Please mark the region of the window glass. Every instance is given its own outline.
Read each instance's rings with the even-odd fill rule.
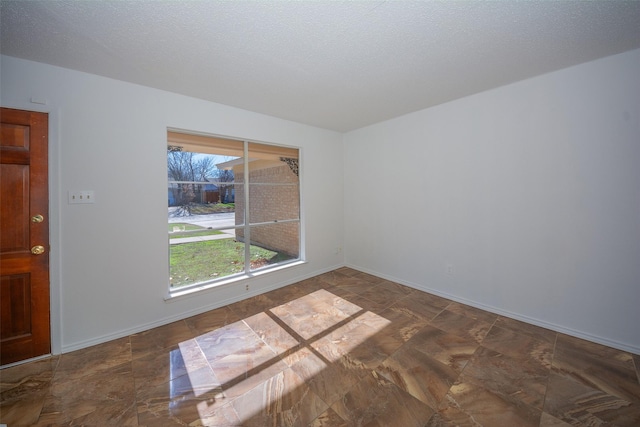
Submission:
[[[250,247],[251,262],[250,266],[251,270],[254,270],[291,260],[299,259],[299,222],[297,221],[282,223],[274,223],[266,225],[251,226],[250,229],[252,245]]]
[[[177,289],[248,274],[300,258],[300,215],[299,154],[298,149],[258,143],[169,131],[167,153],[168,189],[168,211],[170,258],[170,288]]]

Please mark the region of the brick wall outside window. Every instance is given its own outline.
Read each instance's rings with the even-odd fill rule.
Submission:
[[[299,182],[298,177],[287,164],[281,162],[267,167],[261,167],[258,162],[252,164],[249,177],[250,187],[249,193],[250,203],[249,222],[256,223],[292,219],[299,219]],[[251,227],[251,244],[275,251],[284,253],[295,258],[299,257],[299,222],[285,223],[274,223],[265,225]],[[242,185],[236,185],[235,195],[236,217],[236,224],[241,224],[244,210],[244,190]],[[241,165],[234,168],[235,182],[242,182],[244,178]],[[244,242],[244,233],[242,229],[236,229],[236,239]],[[296,184],[294,185],[257,185],[262,183],[275,184]]]

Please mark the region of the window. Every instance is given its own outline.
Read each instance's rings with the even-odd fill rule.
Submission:
[[[170,289],[177,290],[233,278],[246,276],[300,259],[300,203],[299,180],[299,149],[238,140],[168,131],[167,160],[168,182],[168,227],[170,254]]]

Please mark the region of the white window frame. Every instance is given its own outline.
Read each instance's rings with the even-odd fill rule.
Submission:
[[[240,282],[244,282],[254,277],[266,274],[306,263],[305,256],[303,193],[303,172],[302,162],[303,152],[302,147],[291,146],[247,139],[195,132],[172,128],[167,128],[168,133],[225,139],[243,143],[243,182],[242,180],[244,202],[243,225],[233,227],[244,231],[244,268],[241,272],[214,279],[178,287],[172,287],[167,275],[168,291],[166,300],[225,285],[236,285]],[[252,143],[281,148],[298,150],[298,219],[292,219],[253,223],[248,222],[251,202],[249,195],[250,173],[249,145]],[[251,227],[270,224],[298,222],[298,258],[288,260],[251,270]],[[230,229],[227,227],[214,228],[212,230]],[[207,182],[210,184],[218,182]],[[276,184],[264,184],[268,185],[278,185]],[[248,283],[246,290],[249,290]]]

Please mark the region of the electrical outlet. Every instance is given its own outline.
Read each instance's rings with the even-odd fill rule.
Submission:
[[[82,190],[78,191],[68,191],[68,204],[91,204],[95,203],[95,196],[93,190]]]
[[[335,254],[341,254],[343,249],[341,248],[343,247],[340,246],[336,247],[335,252]]]
[[[454,273],[454,268],[453,264],[450,263],[445,265],[445,270],[447,275],[453,275]]]
[[[246,284],[245,290],[248,291],[249,291],[249,284]]]

